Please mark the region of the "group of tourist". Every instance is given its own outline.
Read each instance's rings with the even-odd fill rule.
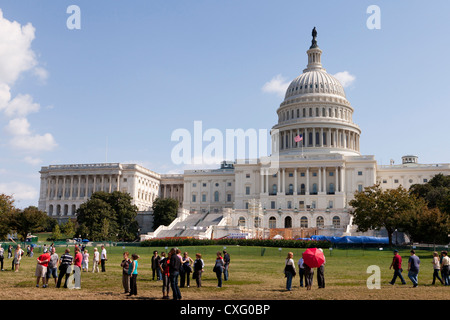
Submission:
[[[433,278],[432,285],[435,285],[436,279],[439,280],[442,285],[449,286],[450,284],[450,259],[447,251],[442,251],[440,256],[438,252],[433,252],[433,258],[431,262],[433,266]],[[415,254],[415,250],[410,250],[410,256],[408,262],[408,277],[411,281],[415,289],[418,285],[418,277],[420,269],[420,261],[419,257]],[[394,286],[397,278],[399,278],[402,285],[406,284],[406,282],[402,275],[403,270],[402,267],[402,258],[398,252],[398,250],[394,250],[394,256],[391,264],[390,269],[394,268],[394,274],[392,279],[389,283]]]
[[[205,266],[201,253],[196,253],[195,260],[191,258],[187,251],[181,254],[181,250],[177,248],[172,248],[167,255],[163,251],[160,257],[157,251],[154,251],[151,261],[152,273],[152,280],[155,280],[155,275],[157,281],[162,280],[162,287],[163,299],[169,299],[170,290],[172,290],[173,299],[178,300],[182,299],[180,288],[189,287],[192,273],[192,279],[196,279],[196,284],[199,289],[202,285],[202,275]],[[228,281],[228,272],[231,259],[229,253],[225,250],[222,252],[218,251],[213,271],[216,275],[218,281],[217,288],[222,288],[223,281]],[[125,287],[126,280],[124,283],[125,294],[127,291],[127,287]],[[180,280],[178,285],[178,276]]]
[[[314,276],[314,268],[307,265],[304,260],[301,256],[297,263],[299,272],[300,282],[300,287],[306,287],[307,290],[311,290],[312,285]],[[292,252],[289,252],[286,259],[284,272],[286,280],[286,291],[292,291],[292,281],[297,273],[294,261],[293,259],[294,255]],[[317,268],[317,280],[319,289],[325,288],[325,284],[324,267],[326,262],[326,258],[323,263]],[[323,252],[320,248],[319,250]]]

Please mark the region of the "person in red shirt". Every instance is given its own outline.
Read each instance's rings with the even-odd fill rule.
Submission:
[[[75,279],[75,289],[81,289],[81,270],[83,257],[78,246],[76,246],[75,249],[74,263]]]
[[[400,279],[402,284],[406,284],[406,282],[401,274],[403,270],[401,266],[402,262],[402,258],[401,257],[398,253],[398,250],[394,250],[394,256],[391,264],[389,269],[394,269],[394,273],[393,278],[389,283],[392,285],[394,285],[397,278],[398,276]]]
[[[40,287],[39,286],[40,279],[42,279],[43,288],[47,288],[47,279],[46,277],[48,264],[50,260],[50,255],[48,252],[41,255],[37,258],[37,262],[35,274],[36,278],[37,278],[36,283],[36,287]]]

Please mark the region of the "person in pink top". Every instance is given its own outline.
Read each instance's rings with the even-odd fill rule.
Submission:
[[[80,278],[81,276],[81,270],[83,258],[83,256],[80,251],[80,248],[75,246],[74,268],[75,274],[79,274]],[[75,289],[80,289],[80,285],[78,284],[82,281],[76,282],[78,281],[75,281]],[[75,280],[80,280],[81,279],[77,279]]]

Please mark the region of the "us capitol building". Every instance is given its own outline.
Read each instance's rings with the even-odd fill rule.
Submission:
[[[138,220],[141,226],[141,239],[156,237],[191,237],[208,238],[242,234],[248,237],[268,237],[271,229],[300,230],[314,228],[318,234],[339,236],[346,235],[356,235],[348,205],[355,192],[378,183],[384,188],[395,188],[401,185],[408,189],[412,184],[425,183],[438,173],[450,175],[450,164],[419,164],[417,156],[409,155],[402,157],[402,164],[379,166],[373,155],[360,155],[361,128],[352,119],[354,110],[347,98],[340,82],[323,68],[321,58],[322,50],[318,47],[314,28],[312,44],[307,52],[308,62],[302,74],[292,81],[286,91],[285,97],[277,110],[278,122],[271,129],[272,153],[269,159],[259,159],[252,161],[223,162],[220,168],[212,170],[185,170],[183,174],[158,174],[139,165],[114,163],[91,164],[53,165],[40,168],[41,179],[39,209],[61,221],[76,217],[76,209],[96,191],[111,192],[117,190],[131,194],[134,203],[140,210]],[[157,197],[178,199],[180,206],[178,217],[171,225],[152,230],[151,206]]]

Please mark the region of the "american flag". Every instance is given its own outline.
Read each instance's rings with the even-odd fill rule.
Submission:
[[[303,140],[303,136],[301,135],[297,135],[294,139],[294,141],[298,143],[299,142]]]

